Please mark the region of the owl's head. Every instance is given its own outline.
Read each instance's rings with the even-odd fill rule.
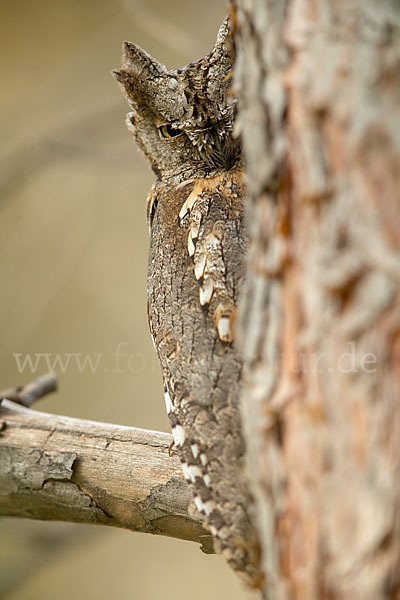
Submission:
[[[154,171],[160,179],[178,183],[198,177],[206,177],[235,167],[241,160],[239,142],[232,137],[235,103],[230,92],[233,55],[233,43],[230,23],[227,18],[220,28],[215,46],[207,56],[180,69],[168,70],[138,46],[125,41],[123,48],[123,68],[113,72],[123,89],[132,111],[127,116],[128,127],[134,134],[139,145],[149,160]]]

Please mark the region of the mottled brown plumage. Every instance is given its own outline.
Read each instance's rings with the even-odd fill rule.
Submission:
[[[216,548],[222,551],[232,566],[254,584],[258,580],[256,539],[250,520],[250,498],[243,468],[244,448],[240,422],[239,401],[242,361],[234,341],[237,298],[244,274],[244,259],[247,241],[243,211],[244,186],[240,145],[232,135],[236,103],[230,93],[233,46],[229,23],[227,19],[220,29],[216,45],[208,56],[181,69],[168,71],[140,48],[130,43],[124,45],[123,68],[115,73],[133,110],[128,116],[128,124],[158,177],[149,195],[147,210],[151,236],[148,277],[148,300],[150,328],[163,371],[165,399],[177,451],[180,457],[185,477],[192,487],[196,506],[214,537]]]

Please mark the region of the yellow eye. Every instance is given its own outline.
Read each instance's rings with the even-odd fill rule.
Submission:
[[[171,138],[176,137],[182,134],[183,132],[182,130],[175,128],[174,128],[170,125],[164,125],[160,127],[159,126],[160,137],[164,139],[168,139]]]

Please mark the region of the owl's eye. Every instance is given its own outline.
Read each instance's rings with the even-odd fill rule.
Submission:
[[[171,138],[176,137],[182,134],[183,132],[182,130],[175,128],[174,128],[170,125],[164,125],[160,127],[159,128],[160,137],[164,139],[168,139]]]

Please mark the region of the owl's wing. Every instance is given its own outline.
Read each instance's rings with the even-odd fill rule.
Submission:
[[[197,184],[184,202],[179,213],[180,226],[187,229],[187,250],[194,267],[194,274],[199,286],[199,301],[201,306],[210,306],[213,299],[215,323],[220,341],[228,343],[234,340],[234,323],[236,312],[237,279],[242,277],[245,244],[242,222],[242,199],[235,189],[235,184],[241,186],[234,178],[228,182],[226,176],[202,181]]]
[[[165,400],[177,452],[181,460],[184,474],[192,488],[197,509],[204,515],[206,524],[213,535],[216,545],[237,570],[253,575],[254,556],[254,541],[248,513],[249,493],[242,472],[244,448],[240,425],[239,400],[242,362],[234,341],[234,324],[238,289],[243,278],[246,243],[243,210],[244,189],[241,174],[225,173],[218,177],[200,180],[183,188],[153,190],[150,200],[153,214],[149,264],[148,292],[150,325],[163,371]]]

